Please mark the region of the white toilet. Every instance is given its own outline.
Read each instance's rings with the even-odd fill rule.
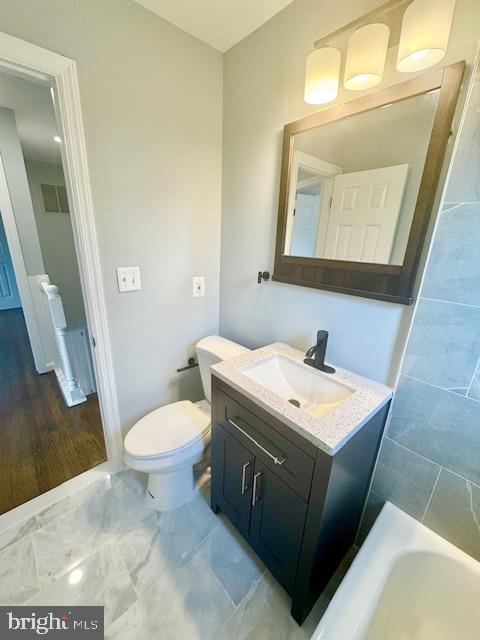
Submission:
[[[196,346],[196,352],[206,400],[195,403],[188,401],[180,401],[159,408],[146,415],[131,428],[124,440],[124,460],[129,467],[149,474],[148,482],[147,497],[152,507],[160,511],[176,509],[190,500],[193,496],[195,489],[193,465],[201,460],[205,448],[210,442],[211,365],[227,359],[233,358],[250,351],[244,347],[219,336],[211,336],[201,339]]]

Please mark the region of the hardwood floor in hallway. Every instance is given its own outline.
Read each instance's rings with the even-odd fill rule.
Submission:
[[[0,514],[5,512],[55,487],[106,460],[106,454],[97,395],[90,395],[87,402],[70,408],[66,406],[53,373],[38,375],[35,369],[22,309],[0,311]]]

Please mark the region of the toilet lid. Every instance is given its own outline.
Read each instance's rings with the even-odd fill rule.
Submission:
[[[208,416],[190,401],[180,401],[159,408],[146,415],[134,425],[125,438],[124,445],[127,453],[135,457],[149,457],[162,455],[179,449],[202,437],[209,428],[210,420]]]

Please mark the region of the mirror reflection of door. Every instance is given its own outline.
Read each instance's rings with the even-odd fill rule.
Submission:
[[[295,202],[293,226],[291,246],[291,253],[295,255],[310,256],[314,255],[315,241],[317,233],[320,203],[320,186],[317,187],[318,193],[313,194],[297,193]]]
[[[293,256],[385,264],[402,265],[414,213],[438,100],[438,90],[430,92],[308,129],[294,135],[292,156],[290,161],[284,254]]]
[[[292,176],[289,193],[289,208],[287,218],[286,243],[286,254],[311,257],[316,255],[319,230],[330,202],[331,192],[331,177],[342,172],[342,168],[301,151],[295,151],[293,155]]]
[[[398,220],[401,209],[409,167],[405,164],[396,166],[344,174],[335,178],[326,232],[321,255],[326,258],[355,261],[389,263]]]

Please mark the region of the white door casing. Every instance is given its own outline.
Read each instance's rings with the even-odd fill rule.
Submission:
[[[408,164],[387,167],[344,174],[335,177],[333,186],[330,210],[325,237],[325,244],[323,254],[324,258],[388,264],[390,259],[398,220],[400,214],[409,168]]]
[[[0,69],[20,75],[30,80],[49,84],[53,89],[55,99],[54,103],[62,139],[62,158],[71,209],[71,218],[89,333],[92,338],[92,352],[108,460],[111,471],[116,472],[123,467],[123,446],[107,316],[89,175],[77,72],[75,61],[53,52],[7,34],[0,32]]]
[[[324,253],[326,233],[329,219],[333,188],[335,177],[323,178],[321,190],[321,195],[319,219],[316,241],[315,252],[314,256],[318,258],[324,258],[323,253]]]
[[[325,179],[343,172],[343,168],[298,150],[294,150],[292,160],[289,179],[288,201],[284,253],[291,254],[291,247],[295,204],[297,193],[298,186],[312,186],[318,184],[322,184]],[[300,168],[308,171],[313,177],[311,180],[305,181],[300,185],[298,183],[298,176]],[[322,203],[321,208],[323,209]]]

